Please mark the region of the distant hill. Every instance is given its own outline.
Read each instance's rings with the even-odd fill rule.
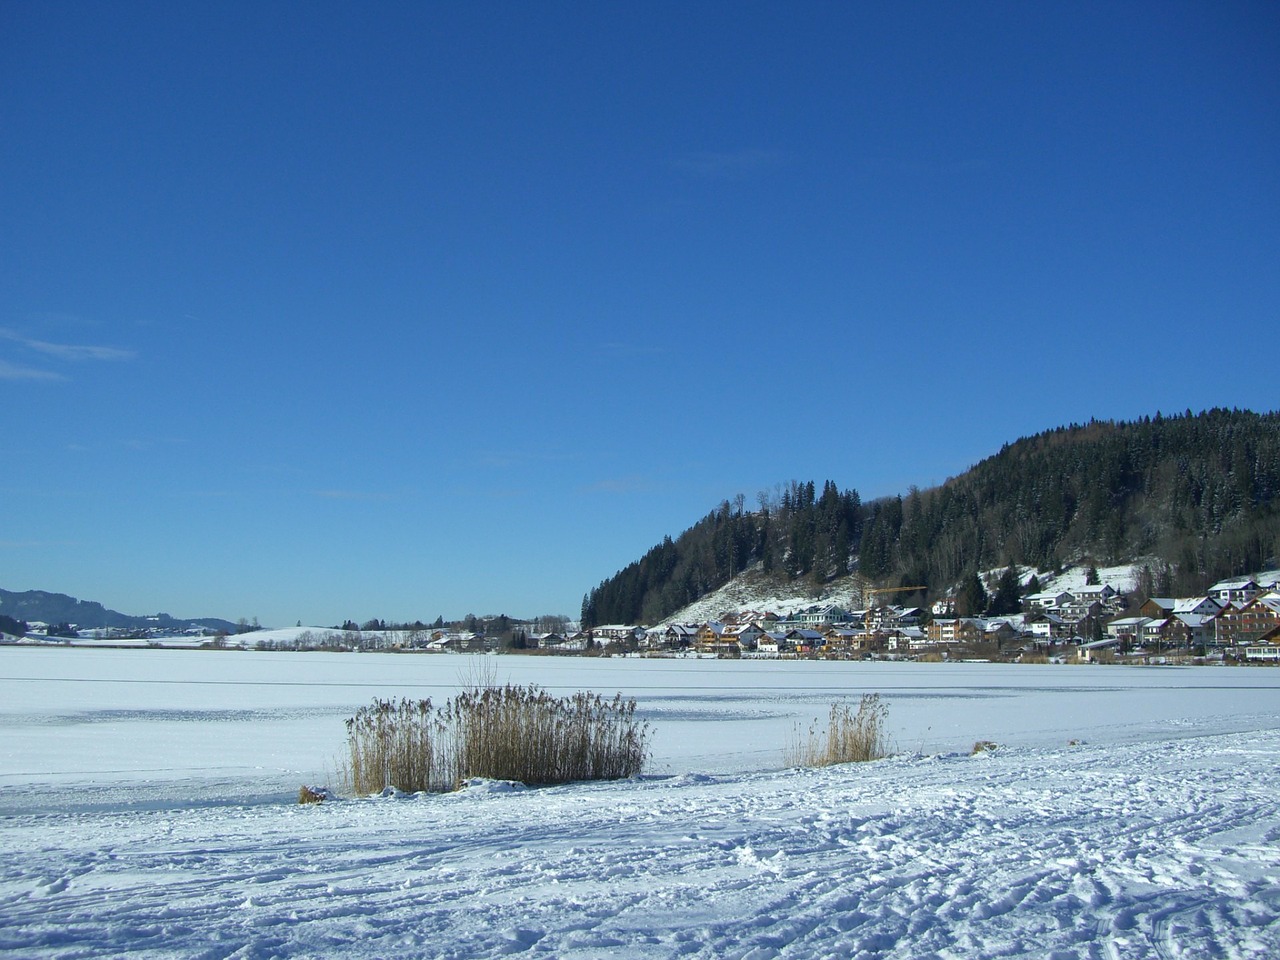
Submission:
[[[218,618],[178,619],[164,613],[148,616],[131,616],[108,609],[98,602],[83,601],[67,595],[42,591],[16,592],[0,589],[0,613],[15,620],[55,624],[70,623],[82,629],[90,629],[111,627],[129,629],[158,628],[177,631],[198,627],[235,633],[238,625]]]
[[[1215,409],[1198,414],[1146,417],[1134,422],[1094,421],[1055,429],[1015,441],[961,475],[929,489],[863,503],[856,490],[792,481],[777,495],[758,495],[758,509],[748,510],[742,495],[722,504],[675,539],[668,538],[584,596],[582,623],[656,622],[720,588],[747,570],[757,570],[817,595],[829,582],[856,572],[862,581],[888,586],[919,585],[927,589],[894,599],[918,601],[952,590],[975,573],[1014,564],[1052,572],[1073,564],[1118,565],[1142,560],[1151,567],[1152,587],[1163,595],[1191,595],[1221,578],[1280,565],[1280,414]]]

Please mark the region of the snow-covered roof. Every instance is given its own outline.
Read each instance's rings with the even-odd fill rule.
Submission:
[[[1238,577],[1222,580],[1216,583],[1210,588],[1210,592],[1251,588],[1255,588],[1259,585],[1252,577]]]
[[[1202,605],[1207,604],[1215,608],[1220,608],[1220,604],[1215,600],[1207,596],[1200,596],[1202,597],[1180,598],[1175,601],[1173,609],[1175,613],[1189,613],[1193,612]]]

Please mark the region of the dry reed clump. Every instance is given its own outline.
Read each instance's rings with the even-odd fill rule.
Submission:
[[[404,792],[447,792],[470,778],[512,780],[536,787],[583,780],[619,779],[640,774],[648,757],[648,725],[635,720],[635,700],[623,700],[620,694],[609,701],[597,694],[583,692],[557,699],[536,686],[519,687],[508,685],[469,688],[437,711],[428,700],[375,701],[347,721],[349,757],[343,775],[344,787],[361,796],[391,787]]]
[[[993,753],[999,749],[999,745],[993,741],[985,740],[978,740],[974,744],[970,755],[975,755],[987,753]]]
[[[828,725],[824,731],[811,726],[806,737],[801,737],[798,732],[786,755],[786,761],[789,766],[823,766],[852,762],[864,762],[883,758],[891,754],[886,730],[887,707],[877,694],[863,694],[856,714],[847,703],[832,704]]]

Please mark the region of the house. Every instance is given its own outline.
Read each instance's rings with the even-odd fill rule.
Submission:
[[[1256,596],[1238,607],[1233,604],[1221,611],[1215,619],[1216,642],[1220,646],[1232,646],[1249,644],[1280,626],[1280,593],[1269,593]]]
[[[580,631],[570,636],[556,635],[554,640],[550,639],[542,646],[546,650],[568,653],[579,653],[585,651],[591,641],[590,633]]]
[[[1087,602],[1096,601],[1105,606],[1119,596],[1118,592],[1108,584],[1097,584],[1093,585],[1087,585],[1075,588],[1070,593],[1076,602]]]
[[[1028,629],[1038,642],[1050,645],[1064,641],[1072,636],[1074,625],[1054,613],[1041,613],[1031,617],[1026,621]]]
[[[624,643],[633,641],[638,642],[644,637],[645,631],[643,627],[632,625],[604,625],[592,628],[590,632],[592,639],[605,643]]]
[[[804,628],[794,628],[787,631],[785,637],[786,641],[797,654],[803,655],[817,652],[823,644],[823,634],[816,630]]]
[[[716,620],[711,620],[699,627],[695,636],[695,646],[699,653],[717,653],[724,642],[723,637],[726,626],[723,622]]]
[[[1117,618],[1107,623],[1105,627],[1106,638],[1114,641],[1124,649],[1135,645],[1141,640],[1143,627],[1149,622],[1151,618],[1138,616],[1132,617]]]
[[[1176,617],[1171,616],[1151,619],[1141,627],[1141,642],[1145,648],[1159,651],[1167,649],[1180,649],[1188,646],[1188,632],[1185,623]]]
[[[1174,617],[1182,623],[1186,631],[1186,647],[1204,648],[1212,644],[1215,638],[1214,627],[1215,616],[1192,613],[1175,613]]]
[[[926,635],[928,644],[935,646],[993,644],[1001,646],[1010,642],[1019,634],[1008,620],[1002,619],[987,620],[979,618],[955,618],[953,619],[935,619],[928,626]]]
[[[822,631],[822,638],[821,649],[828,654],[843,654],[852,650],[855,639],[862,634],[861,630],[846,626],[840,627],[830,626]]]
[[[1260,585],[1251,578],[1244,577],[1220,581],[1212,586],[1208,591],[1208,595],[1223,605],[1230,603],[1238,606],[1246,603],[1262,592]]]
[[[849,622],[850,618],[849,611],[835,604],[828,604],[820,606],[814,606],[801,611],[790,618],[790,622],[796,626],[803,628],[808,628]]]
[[[740,651],[751,651],[756,649],[759,639],[765,632],[758,624],[750,622],[743,622],[726,626],[722,635],[722,641],[735,643]]]
[[[1064,591],[1050,591],[1031,594],[1023,599],[1028,612],[1057,610],[1065,604],[1070,602],[1074,599],[1071,593]]]
[[[1144,602],[1138,611],[1140,615],[1154,618],[1167,617],[1173,613],[1177,602],[1175,598],[1150,597]]]
[[[1007,619],[995,619],[984,622],[982,642],[990,644],[995,644],[997,648],[1001,648],[1010,643],[1017,637],[1019,632]]]
[[[1246,645],[1243,649],[1245,660],[1258,661],[1280,662],[1280,626],[1270,631]]]
[[[1083,632],[1080,628],[1081,623],[1091,622],[1101,617],[1104,611],[1102,604],[1098,600],[1082,601],[1073,598],[1069,602],[1059,607],[1055,612],[1066,621],[1077,625],[1077,632]]]
[[[976,642],[980,634],[979,620],[973,618],[942,618],[933,620],[928,626],[927,633],[928,642],[933,645],[951,645],[961,643],[971,643]]]
[[[757,654],[762,656],[771,657],[781,656],[791,653],[791,648],[784,633],[776,631],[771,631],[763,634],[757,641]]]
[[[885,606],[871,611],[870,620],[874,626],[885,629],[894,629],[919,625],[923,617],[923,609],[919,607]]]
[[[832,626],[823,631],[822,649],[828,654],[845,655],[859,654],[880,648],[883,644],[883,634],[877,631],[869,631],[859,626]]]
[[[905,626],[907,627],[894,628],[882,633],[878,633],[866,639],[874,641],[874,646],[869,646],[864,649],[868,652],[886,648],[891,646],[896,649],[916,650],[928,645],[928,637],[926,632],[923,628],[916,626]]]
[[[654,628],[646,631],[643,645],[646,649],[675,651],[687,649],[695,645],[698,630],[697,626],[686,624],[670,624],[665,627]]]
[[[1173,609],[1173,614],[1195,614],[1207,617],[1215,616],[1222,608],[1222,604],[1209,596],[1177,599]]]

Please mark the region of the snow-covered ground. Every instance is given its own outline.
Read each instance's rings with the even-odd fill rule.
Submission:
[[[552,957],[1004,957],[1280,957],[1280,669],[600,660],[506,657],[0,648],[0,952],[17,957],[493,957],[515,953]],[[652,773],[635,781],[527,791],[487,783],[450,796],[349,800],[302,808],[291,802],[300,784],[324,782],[343,741],[343,719],[374,696],[446,697],[487,665],[498,680],[635,696],[654,729]],[[901,755],[888,761],[815,771],[782,769],[782,753],[796,726],[824,714],[832,699],[881,693]],[[994,753],[968,754],[979,739],[1002,744]]]
[[[857,575],[845,576],[826,583],[819,589],[812,589],[801,581],[790,581],[764,575],[757,566],[670,616],[669,623],[700,623],[742,611],[770,612],[786,616],[815,605],[832,603],[852,609],[860,608],[868,596],[861,591],[863,585]],[[1023,585],[1035,574],[1040,582],[1042,591],[1072,591],[1086,585],[1088,574],[1087,566],[1074,566],[1056,574],[1027,567],[1018,568]],[[1098,568],[1099,580],[1121,592],[1131,592],[1136,587],[1143,560],[1134,563]],[[1005,568],[997,568],[981,574],[989,582],[993,584]],[[879,602],[897,602],[893,594],[877,596]]]

